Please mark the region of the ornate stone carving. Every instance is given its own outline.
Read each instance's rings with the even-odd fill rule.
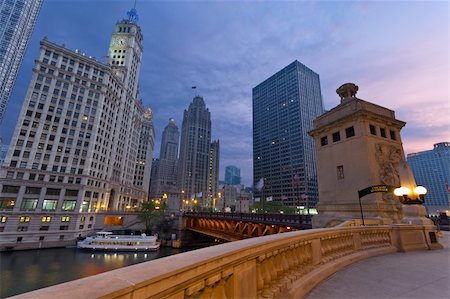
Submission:
[[[397,147],[393,145],[378,143],[376,146],[376,158],[379,168],[379,174],[381,182],[385,185],[394,186],[400,186],[400,180],[399,167],[402,162],[402,155],[401,150]],[[387,201],[393,199],[392,194],[387,193],[383,195],[383,199]]]

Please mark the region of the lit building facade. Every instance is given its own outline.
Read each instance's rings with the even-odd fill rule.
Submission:
[[[450,190],[449,186],[450,180],[450,142],[441,142],[434,145],[433,149],[431,150],[408,154],[407,159],[408,163],[412,169],[415,178],[418,185],[421,185],[427,188],[427,192],[424,205],[426,206],[429,213],[438,214],[437,211],[444,212],[446,210],[450,210]]]
[[[241,182],[240,170],[238,167],[234,166],[226,166],[225,171],[225,183],[231,185],[239,185]]]
[[[2,123],[4,114],[21,64],[39,12],[42,4],[42,0],[9,0],[7,1],[1,1],[0,6],[0,97],[0,124]]]
[[[146,111],[138,97],[139,70],[142,53],[142,34],[132,10],[128,18],[117,23],[111,38],[109,64],[101,63],[79,51],[73,51],[45,40],[41,41],[39,52],[25,99],[12,139],[10,148],[4,165],[0,172],[0,202],[2,246],[17,247],[50,246],[86,235],[92,228],[97,211],[125,211],[134,208],[147,197],[154,142],[154,133],[151,110]]]
[[[153,168],[153,173],[151,179],[150,198],[161,198],[166,193],[173,193],[178,191],[177,178],[177,170],[178,154],[180,134],[174,119],[169,119],[169,123],[163,130],[160,152],[160,156]]]
[[[307,198],[310,206],[314,207],[318,197],[317,177],[315,160],[314,143],[313,139],[307,134],[313,127],[313,120],[324,112],[323,103],[321,93],[319,75],[299,62],[294,62],[253,88],[253,158],[254,172],[253,176],[255,184],[263,179],[265,184],[261,190],[255,190],[255,197],[265,198],[271,196],[277,201],[282,201],[284,205],[293,206],[305,205]]]
[[[181,133],[179,166],[178,171],[179,175],[180,189],[183,190],[187,197],[196,197],[199,205],[203,207],[203,200],[207,197],[208,191],[209,162],[211,139],[211,115],[202,97],[197,95],[190,104],[188,109],[184,111],[184,114]]]
[[[219,140],[216,140],[211,143],[210,147],[209,160],[209,165],[208,170],[209,168],[208,179],[208,194],[207,192],[208,200],[207,207],[213,207],[214,203],[214,198],[216,198],[218,190],[219,171],[220,149],[220,144]]]

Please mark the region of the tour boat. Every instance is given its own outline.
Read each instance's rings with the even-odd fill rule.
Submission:
[[[77,243],[77,247],[81,249],[99,250],[116,251],[154,251],[158,250],[161,242],[157,241],[157,236],[148,236],[144,233],[140,235],[115,235],[111,232],[97,232],[96,236],[87,237],[87,238]]]

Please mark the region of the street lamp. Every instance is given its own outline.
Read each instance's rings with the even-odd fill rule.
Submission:
[[[394,195],[400,197],[400,202],[403,204],[423,204],[425,200],[425,194],[427,193],[427,189],[426,188],[422,186],[418,186],[414,188],[413,192],[408,188],[403,186],[403,187],[398,188],[394,189]],[[411,194],[415,196],[411,199]]]

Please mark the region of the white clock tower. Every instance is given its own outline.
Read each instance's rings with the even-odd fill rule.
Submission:
[[[133,7],[127,14],[129,19],[124,19],[116,24],[114,31],[111,38],[109,49],[109,63],[114,70],[116,75],[122,79],[127,88],[127,92],[135,99],[137,98],[139,77],[141,61],[143,49],[143,36],[140,28],[137,24],[138,16],[136,11]]]

